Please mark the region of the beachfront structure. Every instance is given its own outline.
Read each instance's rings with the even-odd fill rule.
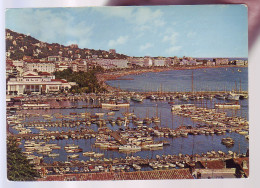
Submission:
[[[55,63],[50,61],[31,60],[26,60],[24,64],[24,70],[26,71],[43,72],[53,73],[55,70]]]
[[[154,59],[153,64],[153,66],[165,66],[166,64],[166,60],[164,59]]]
[[[150,57],[146,57],[145,56],[143,65],[147,67],[149,67],[153,65],[153,59]]]
[[[94,60],[96,64],[97,65],[98,65],[105,69],[120,68],[128,68],[128,60],[124,59],[98,59]]]
[[[240,66],[244,66],[245,65],[245,61],[241,60],[235,60],[235,65]]]
[[[221,65],[228,65],[229,63],[229,62],[228,58],[216,58],[212,60],[215,62],[216,66]]]
[[[61,80],[55,79],[55,76],[48,74],[50,73],[45,72],[41,74],[39,74],[35,72],[29,71],[31,72],[26,72],[20,77],[12,78],[11,77],[7,83],[7,94],[10,95],[14,95],[31,94],[29,93],[38,94],[49,93],[53,93],[61,91],[65,91],[69,90],[72,86],[77,84],[74,82],[68,82],[65,80]]]
[[[206,63],[207,66],[215,66],[215,62],[208,60]]]
[[[148,64],[144,62],[147,61],[144,57],[129,57],[128,60],[132,67],[142,67],[146,65],[144,64]],[[152,59],[147,63],[151,63],[150,67],[151,65],[152,67]]]
[[[193,66],[200,65],[198,64],[200,63],[195,60],[190,60],[188,63],[189,65]]]
[[[181,61],[180,60],[180,65],[183,66],[190,64],[189,63],[189,61],[184,59]]]

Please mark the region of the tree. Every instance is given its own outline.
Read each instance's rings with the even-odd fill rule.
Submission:
[[[71,68],[61,71],[58,71],[54,72],[55,77],[58,79],[65,79],[69,82],[76,82],[77,84],[78,85],[72,88],[71,89],[72,92],[81,93],[81,92],[88,93],[94,92],[94,91],[98,93],[100,92],[104,92],[106,88],[102,88],[99,83],[96,76],[96,73],[104,72],[104,70],[102,67],[98,66],[95,68],[87,72],[83,72],[81,71],[77,72],[73,72]]]
[[[15,50],[13,54],[12,52],[10,55],[10,58],[14,60],[19,60],[23,58],[24,54],[25,53],[19,50]]]
[[[29,164],[29,162],[25,156],[23,154],[21,150],[22,149],[18,147],[18,144],[14,137],[8,137],[7,140],[7,176],[10,181],[31,181],[35,180],[39,176],[38,172],[34,169],[33,170],[33,165]]]

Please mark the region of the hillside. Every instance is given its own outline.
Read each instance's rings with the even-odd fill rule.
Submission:
[[[107,52],[109,51],[90,49],[86,48],[82,49],[75,44],[68,46],[61,45],[57,43],[50,44],[45,42],[40,41],[28,35],[23,34],[15,32],[9,29],[6,29],[6,49],[7,55],[10,59],[17,60],[21,59],[25,56],[29,56],[35,59],[47,58],[49,56],[60,56],[65,58],[69,58],[73,60],[78,59],[86,59],[95,57],[107,59],[124,59],[128,57],[124,54],[112,53]]]

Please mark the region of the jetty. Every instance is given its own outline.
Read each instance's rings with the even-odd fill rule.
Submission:
[[[127,143],[127,141],[123,138],[115,131],[111,131],[110,134],[112,137],[122,145],[126,145]]]

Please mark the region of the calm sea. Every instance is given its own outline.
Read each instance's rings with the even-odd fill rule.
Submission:
[[[134,78],[134,80],[123,80],[109,81],[108,83],[114,86],[120,85],[121,88],[136,91],[143,91],[147,90],[152,91],[157,91],[160,87],[165,91],[186,91],[191,90],[191,76],[193,71],[195,90],[230,90],[236,86],[238,90],[241,82],[241,90],[247,90],[248,86],[248,81],[247,68],[233,68],[214,68],[210,69],[184,70],[178,70],[156,73],[150,73],[134,76],[127,76],[127,78]],[[195,136],[190,135],[186,138],[181,137],[175,138],[155,138],[156,141],[162,140],[166,140],[170,142],[170,146],[165,146],[163,150],[149,151],[142,151],[131,154],[135,156],[140,156],[144,158],[153,158],[157,155],[177,154],[181,153],[185,154],[204,153],[213,150],[217,151],[220,150],[226,152],[230,150],[239,153],[246,153],[249,144],[245,136],[232,132],[225,135],[214,135],[210,136],[200,135]],[[136,103],[131,101],[129,109],[122,109],[115,114],[113,118],[123,117],[122,113],[127,111],[135,113],[139,118],[154,117],[157,111],[161,119],[160,127],[169,127],[175,129],[181,125],[187,125],[196,126],[197,123],[193,121],[188,117],[184,118],[175,114],[171,113],[171,105],[166,101],[151,101],[146,99],[141,103]],[[70,140],[47,140],[46,143],[56,143],[62,147],[62,150],[55,150],[52,152],[61,154],[56,158],[44,157],[44,162],[63,161],[67,161],[67,154],[63,148],[67,145],[73,143],[77,144],[82,148],[84,153],[91,150],[104,153],[106,158],[124,157],[128,154],[111,151],[102,150],[93,146],[95,138],[91,139]],[[50,110],[44,110],[24,111],[24,113],[31,114],[49,114],[60,113],[64,115],[68,115],[72,112],[79,113],[89,112],[93,114],[97,112],[108,112],[108,110],[100,109],[52,109]],[[248,118],[248,99],[240,100],[241,110],[225,110],[229,116],[239,116],[244,118]],[[209,108],[213,108],[215,103],[222,102],[214,98],[213,100],[207,100],[195,102],[195,106],[200,106],[205,105]],[[221,138],[231,136],[235,141],[234,147],[228,148],[221,144]],[[87,127],[84,125],[80,125],[74,128],[56,127],[49,127],[48,130],[55,131],[60,131],[79,130]],[[29,122],[36,121],[48,121],[41,117],[28,117],[25,121]],[[77,101],[68,105],[81,106],[87,104],[85,101]],[[107,124],[107,127],[113,130],[117,130],[121,126]],[[88,160],[89,158],[83,156],[81,152],[78,160]],[[97,125],[93,124],[89,128],[97,131]],[[175,104],[184,102],[176,99],[175,99]],[[36,129],[31,130],[36,133],[40,131]],[[136,127],[130,123],[129,127]],[[56,121],[55,117],[50,121]],[[11,129],[12,132],[17,133],[16,131]],[[105,114],[104,119],[108,118]],[[40,155],[35,152],[34,155]],[[155,125],[148,125],[152,127]]]
[[[115,80],[107,81],[107,85],[108,84],[115,87],[119,87],[122,89],[130,91],[192,91],[192,72],[193,74],[193,83],[194,91],[228,91],[233,89],[237,89],[248,90],[248,68],[246,67],[240,68],[231,67],[227,68],[215,68],[187,70],[174,70],[156,73],[152,72],[138,75],[128,75],[121,78],[129,78],[129,80],[126,79],[122,80]]]

